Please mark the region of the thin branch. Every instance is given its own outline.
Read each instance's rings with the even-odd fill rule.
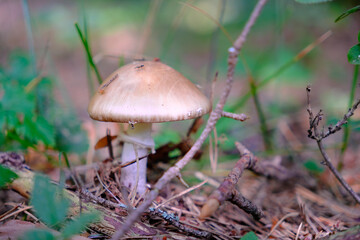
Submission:
[[[324,163],[330,170],[342,185],[356,201],[356,202],[360,203],[360,198],[350,186],[343,178],[331,162],[330,158],[327,154],[323,145],[322,140],[332,134],[340,130],[342,125],[348,122],[347,121],[354,113],[354,112],[360,104],[360,100],[357,100],[355,103],[344,116],[343,119],[339,120],[335,126],[335,127],[330,126],[327,132],[319,132],[318,127],[319,123],[322,119],[322,111],[320,110],[318,114],[314,117],[311,107],[310,101],[310,97],[311,87],[308,85],[306,89],[307,93],[307,109],[309,116],[309,123],[310,127],[308,131],[308,137],[316,140],[319,149],[324,159]]]
[[[242,114],[237,114],[223,111],[221,114],[222,117],[225,117],[233,119],[239,121],[243,122],[244,121],[245,121],[251,117],[246,116],[248,115]]]
[[[259,208],[253,203],[249,200],[247,199],[240,193],[236,190],[234,189],[231,194],[231,196],[229,200],[228,201],[239,207],[239,208],[243,210],[247,213],[252,215],[254,219],[258,220],[263,217],[264,217],[264,214],[260,208]]]
[[[214,128],[216,123],[220,117],[232,87],[234,73],[236,64],[238,60],[238,54],[242,47],[251,28],[255,22],[267,0],[259,0],[245,26],[240,36],[236,40],[232,47],[229,48],[228,67],[227,73],[226,86],[216,107],[211,113],[206,126],[202,133],[187,154],[172,167],[165,172],[155,185],[153,190],[148,195],[146,200],[132,214],[128,216],[127,220],[117,232],[113,235],[112,239],[118,239],[126,233],[130,227],[140,216],[152,203],[158,195],[160,190],[175,176],[177,176],[180,171],[193,157],[201,147],[210,133]]]
[[[334,127],[330,126],[328,130],[323,136],[323,138],[325,138],[332,134],[336,133],[337,131],[341,130],[342,125],[346,124],[351,116],[355,113],[354,112],[358,107],[360,103],[360,99],[358,99],[354,104],[348,111],[344,116],[343,119],[339,120]]]

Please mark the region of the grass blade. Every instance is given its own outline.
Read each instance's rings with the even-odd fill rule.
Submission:
[[[91,50],[89,45],[87,39],[82,32],[78,24],[79,23],[75,23],[75,27],[80,38],[82,42],[84,47],[87,54],[88,61],[91,67],[94,71],[96,75],[99,84],[103,83],[102,82],[102,79],[96,65],[95,64],[93,60],[92,53],[91,55]]]

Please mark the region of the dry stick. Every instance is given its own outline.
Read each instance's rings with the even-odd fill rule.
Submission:
[[[322,142],[322,139],[340,130],[342,125],[346,123],[348,118],[352,116],[359,105],[360,104],[360,100],[357,100],[355,103],[344,116],[344,118],[337,123],[334,127],[329,127],[328,133],[320,133],[317,127],[321,118],[322,114],[321,109],[318,114],[314,117],[311,107],[310,102],[310,97],[311,87],[308,85],[306,89],[307,93],[307,109],[309,117],[310,128],[308,132],[309,133],[309,137],[315,139],[322,155],[324,159],[324,163],[330,170],[335,176],[338,180],[349,193],[356,201],[358,203],[360,203],[360,198],[343,178],[331,162],[330,158],[325,151],[324,146]],[[312,128],[315,131],[312,134]]]
[[[238,60],[238,55],[243,45],[250,30],[267,0],[259,0],[253,11],[242,32],[233,45],[233,47],[229,48],[228,67],[227,73],[226,86],[216,107],[211,113],[209,119],[205,128],[200,136],[191,148],[182,159],[177,162],[174,166],[167,170],[155,185],[153,190],[149,194],[144,202],[130,215],[128,217],[126,221],[118,231],[113,235],[112,239],[118,239],[124,235],[130,228],[130,227],[152,203],[158,195],[160,190],[175,176],[177,176],[180,171],[193,157],[200,148],[214,127],[220,117],[229,94],[232,88],[233,79],[235,67]]]
[[[236,147],[242,156],[243,155],[247,154],[251,158],[254,163],[249,170],[250,170],[256,174],[267,177],[268,178],[273,178],[278,180],[283,181],[296,177],[298,173],[293,171],[290,171],[286,168],[278,164],[272,162],[266,161],[259,161],[259,159],[243,145],[239,142],[235,142]]]
[[[237,147],[239,145],[242,151],[242,155],[228,175],[223,181],[219,187],[209,196],[208,200],[202,208],[199,218],[204,219],[210,216],[218,209],[219,205],[223,204],[225,201],[229,201],[253,216],[257,220],[264,216],[262,210],[250,201],[241,195],[235,188],[236,185],[245,169],[253,169],[256,165],[257,161],[252,154],[239,143],[236,143]]]
[[[241,158],[237,162],[229,174],[211,195],[209,196],[208,200],[204,205],[198,218],[203,219],[212,215],[224,201],[228,201],[234,204],[246,212],[250,214],[257,220],[263,217],[263,213],[257,206],[247,199],[242,196],[235,188],[236,185],[245,169],[247,169],[259,175],[278,179],[283,181],[294,177],[296,173],[288,171],[288,170],[280,165],[267,162],[259,162],[258,158],[253,155],[247,148],[237,141],[235,144],[241,155]]]
[[[233,119],[239,121],[245,121],[250,118],[247,115],[243,114],[237,114],[223,111],[221,114],[222,117],[225,117]]]

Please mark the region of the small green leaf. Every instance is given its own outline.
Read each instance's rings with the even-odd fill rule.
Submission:
[[[358,37],[358,41],[360,44],[360,32],[359,30]]]
[[[356,45],[351,48],[348,53],[348,59],[349,63],[354,64],[360,64],[360,43]]]
[[[320,174],[320,173],[324,172],[324,168],[318,164],[315,160],[309,160],[304,163],[304,166],[307,170],[316,174]]]
[[[43,229],[34,229],[32,230],[27,231],[18,239],[21,240],[54,240],[56,239],[54,235],[49,230]]]
[[[360,5],[354,7],[350,9],[349,9],[343,13],[337,18],[336,18],[335,22],[337,22],[343,19],[349,15],[358,11],[360,11]]]
[[[242,240],[258,240],[258,238],[254,232],[248,232],[248,233],[244,235],[241,239]]]
[[[19,176],[11,170],[7,168],[0,165],[0,188],[4,187],[6,184],[11,182]]]
[[[88,224],[97,220],[99,215],[98,213],[85,213],[78,216],[73,220],[68,222],[63,228],[61,232],[62,232],[62,236],[66,239],[76,234],[78,234],[85,230]]]
[[[69,201],[63,196],[62,191],[57,185],[51,184],[49,178],[43,175],[35,175],[34,187],[32,192],[31,203],[35,210],[37,216],[45,223],[49,226],[53,227],[64,221],[67,215],[69,205]]]
[[[310,4],[321,3],[331,1],[333,0],[295,0],[296,2],[304,4]]]

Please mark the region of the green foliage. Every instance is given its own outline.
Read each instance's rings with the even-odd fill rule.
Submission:
[[[351,48],[349,49],[347,57],[348,57],[348,61],[349,63],[359,65],[360,63],[360,30],[358,33],[358,41],[359,43]]]
[[[46,229],[32,229],[34,230],[27,231],[24,235],[19,238],[19,240],[53,240],[57,239],[53,234],[53,233]]]
[[[351,48],[350,49],[347,56],[348,58],[349,63],[354,64],[360,64],[360,43],[356,45]]]
[[[343,13],[337,18],[336,18],[335,22],[337,22],[343,19],[351,14],[356,12],[359,11],[360,11],[360,5],[356,6],[348,10]]]
[[[87,138],[73,112],[62,109],[53,97],[54,80],[48,77],[35,76],[32,72],[32,67],[29,59],[20,54],[13,54],[8,61],[9,66],[0,66],[0,110],[3,114],[0,115],[0,151],[4,151],[24,149],[31,147],[35,148],[37,144],[42,143],[47,147],[62,151],[81,153],[87,149]]]
[[[295,0],[296,2],[304,4],[312,4],[319,3],[328,2],[332,0]]]
[[[248,232],[248,233],[244,235],[241,239],[242,240],[258,240],[258,238],[254,232]]]
[[[93,222],[94,220],[98,218],[98,214],[96,213],[84,213],[77,217],[73,220],[68,222],[67,223],[62,229],[62,236],[66,239],[72,236],[73,235],[81,233],[86,227],[89,223]]]
[[[320,173],[324,172],[324,167],[322,167],[322,166],[318,164],[318,161],[311,159],[309,160],[304,163],[304,167],[310,172],[314,173],[315,174],[322,174]]]
[[[54,227],[58,226],[62,222],[66,219],[67,214],[67,210],[69,206],[69,201],[63,196],[62,189],[50,183],[49,179],[45,176],[41,175],[36,175],[34,183],[34,191],[32,192],[31,203],[35,210],[37,215],[43,222],[49,226]]]
[[[169,129],[165,130],[167,131],[162,132],[154,137],[154,139],[156,147],[159,147],[170,142],[173,143],[177,143],[181,141],[181,138],[179,133],[173,130]]]
[[[68,239],[72,236],[80,233],[85,230],[86,226],[98,218],[98,213],[85,213],[80,215],[69,221],[67,219],[67,214],[70,202],[64,195],[63,188],[60,187],[51,183],[47,176],[41,175],[35,175],[34,187],[32,192],[31,203],[33,206],[36,214],[46,225],[55,230],[60,231],[60,234],[55,236],[51,230],[45,229],[36,229],[28,231],[19,239],[47,239]]]
[[[18,177],[16,173],[15,173],[9,169],[0,165],[0,188],[4,187],[6,184],[11,182]]]

